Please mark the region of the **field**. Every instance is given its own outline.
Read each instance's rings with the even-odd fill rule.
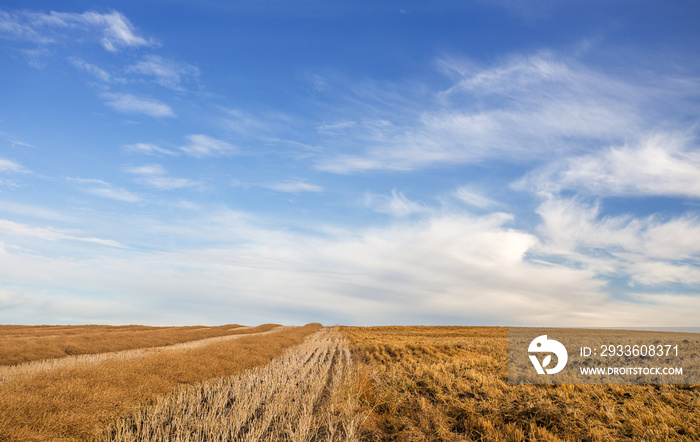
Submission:
[[[266,364],[285,349],[302,343],[305,337],[317,331],[321,325],[311,324],[304,327],[261,327],[257,333],[240,334],[208,341],[203,345],[181,346],[175,349],[163,347],[128,358],[110,357],[96,362],[73,357],[69,364],[59,364],[54,368],[35,370],[31,364],[13,369],[24,372],[0,384],[0,441],[53,440],[89,440],[99,438],[110,425],[119,418],[154,402],[158,397],[175,393],[179,387],[241,372],[247,369]]]
[[[349,327],[342,330],[350,340],[359,373],[357,382],[361,384],[361,412],[369,413],[361,431],[361,440],[448,440],[536,440],[540,441],[679,440],[700,440],[700,386],[642,385],[507,385],[507,329],[483,327]]]
[[[601,440],[700,440],[700,387],[659,385],[507,385],[507,330],[495,327],[323,327],[316,323],[301,327],[285,327],[268,324],[260,327],[101,327],[0,327],[0,344],[24,342],[24,348],[58,352],[67,341],[82,355],[67,355],[43,361],[34,361],[0,367],[0,441],[324,441]],[[125,342],[113,342],[104,335],[118,336]]]

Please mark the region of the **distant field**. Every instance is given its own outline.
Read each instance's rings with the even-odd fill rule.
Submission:
[[[478,327],[345,327],[341,330],[349,338],[359,374],[356,381],[361,387],[360,404],[368,416],[361,429],[361,440],[479,440],[598,441],[621,440],[700,440],[700,386],[646,385],[507,385],[507,328]]]
[[[142,335],[145,348],[133,347],[115,352],[118,347],[108,347],[108,353],[86,354],[0,367],[0,441],[94,441],[125,442],[148,441],[502,441],[700,440],[700,386],[638,385],[507,385],[507,329],[495,327],[321,327],[320,323],[299,327],[282,327],[269,324],[257,327],[232,326],[188,328],[116,327],[1,327],[0,338],[35,340],[80,338],[88,349],[91,337],[103,343],[105,333],[112,336]],[[160,347],[165,335],[198,339]]]
[[[254,330],[234,324],[215,327],[151,327],[134,325],[126,326],[107,326],[99,325],[77,326],[26,326],[0,325],[0,365],[8,365],[45,359],[58,358],[71,355],[91,354],[170,345],[196,340],[233,334],[257,332],[261,329]],[[271,328],[275,325],[269,324],[261,327]]]

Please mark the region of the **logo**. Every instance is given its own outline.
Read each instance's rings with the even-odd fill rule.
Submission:
[[[557,357],[557,363],[555,367],[551,368],[545,368],[551,363],[552,355],[550,354],[544,357],[544,359],[541,364],[536,355],[528,355],[538,374],[555,374],[561,371],[567,363],[568,358],[568,354],[565,347],[560,342],[551,339],[547,339],[547,335],[542,335],[535,338],[529,345],[528,352],[547,353],[554,353]]]

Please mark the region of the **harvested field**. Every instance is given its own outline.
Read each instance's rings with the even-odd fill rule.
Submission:
[[[369,415],[360,430],[360,440],[375,441],[403,440],[420,441],[493,440],[599,441],[620,440],[700,440],[700,386],[648,385],[507,385],[507,328],[468,327],[343,327],[342,331],[349,339],[358,366],[361,411]]]
[[[357,402],[351,382],[351,356],[345,341],[337,331],[326,328],[311,336],[301,345],[286,350],[284,354],[267,365],[255,368],[232,378],[218,379],[182,388],[177,394],[162,398],[153,406],[142,409],[117,423],[106,440],[123,442],[150,441],[316,441],[355,440],[360,417],[357,413]]]
[[[700,440],[700,386],[661,385],[507,385],[507,329],[502,327],[346,327],[322,328],[318,323],[302,327],[250,328],[247,335],[224,336],[165,347],[57,359],[49,369],[28,369],[43,363],[21,364],[26,369],[0,384],[0,440],[15,441],[259,441],[469,441],[515,441]]]
[[[68,356],[60,358],[43,360],[8,366],[0,366],[0,383],[30,374],[47,371],[99,363],[111,359],[126,360],[146,355],[194,348],[220,341],[238,338],[245,335],[267,333],[273,331],[281,331],[287,327],[271,324],[266,324],[256,327],[236,327],[230,334],[179,343],[161,347],[148,347],[129,350],[92,354],[83,354],[75,356]]]
[[[90,440],[95,438],[120,417],[153,403],[160,396],[175,392],[180,386],[234,374],[267,363],[280,354],[285,348],[300,344],[306,337],[319,329],[320,324],[312,324],[302,327],[287,328],[277,332],[249,335],[234,339],[217,341],[203,346],[172,351],[157,352],[128,360],[112,359],[96,364],[85,364],[53,370],[26,374],[0,385],[0,441],[77,440]]]
[[[59,358],[73,355],[92,354],[171,345],[190,341],[234,334],[253,333],[272,328],[274,324],[268,324],[252,329],[234,324],[214,327],[195,326],[191,327],[152,327],[131,325],[127,326],[103,326],[99,325],[77,326],[22,326],[0,325],[0,365],[9,365],[47,359]]]

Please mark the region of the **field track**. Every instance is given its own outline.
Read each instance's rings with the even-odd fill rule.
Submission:
[[[120,421],[112,430],[107,440],[123,442],[150,441],[188,441],[192,442],[215,441],[326,441],[355,440],[359,418],[349,382],[351,373],[351,356],[345,340],[336,330],[325,328],[311,336],[301,345],[286,350],[284,354],[267,365],[255,368],[232,378],[218,379],[183,388],[176,394],[159,400],[155,405],[141,410],[130,418]]]

